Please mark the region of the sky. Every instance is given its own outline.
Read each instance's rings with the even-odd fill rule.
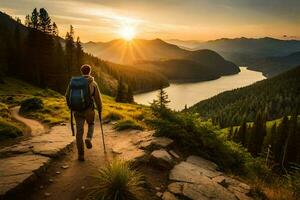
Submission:
[[[80,36],[82,42],[93,41],[108,41],[117,38],[121,36],[120,30],[124,30],[124,27],[129,27],[135,30],[137,38],[152,39],[157,38],[166,39],[195,40],[204,41],[222,38],[250,37],[254,38],[265,37],[272,37],[284,39],[300,39],[300,0],[80,0],[0,0],[0,11],[4,12],[14,17],[19,17],[24,23],[25,15],[31,13],[34,8],[46,8],[50,15],[52,20],[58,24],[59,31],[60,36],[64,37],[71,23],[75,29],[75,35]]]

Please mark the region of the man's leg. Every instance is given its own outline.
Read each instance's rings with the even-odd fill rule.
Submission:
[[[87,118],[88,128],[87,137],[85,141],[87,148],[92,148],[92,145],[91,141],[93,136],[94,130],[94,123],[95,113],[93,108],[91,111],[90,109],[87,113],[86,120]]]
[[[84,161],[84,147],[83,140],[84,128],[85,116],[80,113],[76,112],[74,113],[76,124],[76,141],[78,153],[78,160],[83,161]]]

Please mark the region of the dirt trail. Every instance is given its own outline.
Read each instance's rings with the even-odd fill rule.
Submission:
[[[38,121],[22,117],[19,113],[20,107],[21,106],[18,106],[11,108],[10,111],[13,117],[17,120],[25,124],[30,130],[29,135],[24,135],[27,136],[34,136],[39,135],[46,132],[46,128],[39,122]]]

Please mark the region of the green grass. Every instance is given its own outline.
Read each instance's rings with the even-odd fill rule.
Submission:
[[[137,121],[130,119],[119,120],[115,125],[114,128],[119,131],[128,129],[143,130],[144,130],[144,127],[137,122]]]
[[[94,187],[90,188],[90,193],[89,191],[88,197],[92,199],[119,200],[136,200],[140,199],[142,191],[143,190],[142,185],[144,184],[143,177],[139,172],[135,170],[130,167],[129,163],[121,160],[114,160],[108,164],[104,167],[100,169],[97,175],[93,176],[96,179],[97,183]]]

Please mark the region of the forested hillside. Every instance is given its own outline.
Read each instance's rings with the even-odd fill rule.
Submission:
[[[295,110],[300,108],[300,65],[299,67],[272,78],[261,81],[246,87],[222,93],[216,96],[198,103],[190,108],[190,111],[198,113],[203,117],[212,119],[213,123],[218,124],[222,127],[226,127],[232,125],[239,125],[245,121],[254,121],[258,112],[262,112],[266,119],[267,120],[272,120],[287,115],[291,115]]]
[[[54,21],[53,23],[48,13],[43,7],[41,10],[34,9],[31,15],[26,16],[25,25],[22,25],[19,20],[15,20],[9,16],[0,12],[0,78],[5,75],[14,76],[30,82],[42,87],[49,87],[63,93],[71,76],[78,75],[80,66],[84,63],[88,63],[95,66],[94,75],[97,81],[101,83],[100,86],[102,92],[109,94],[115,94],[119,80],[121,79],[135,91],[144,91],[158,88],[162,85],[168,85],[166,78],[156,73],[130,66],[116,64],[99,59],[88,54],[83,51],[79,37],[75,38],[74,29],[70,25],[70,30],[66,35],[64,40],[58,36],[59,31]]]

